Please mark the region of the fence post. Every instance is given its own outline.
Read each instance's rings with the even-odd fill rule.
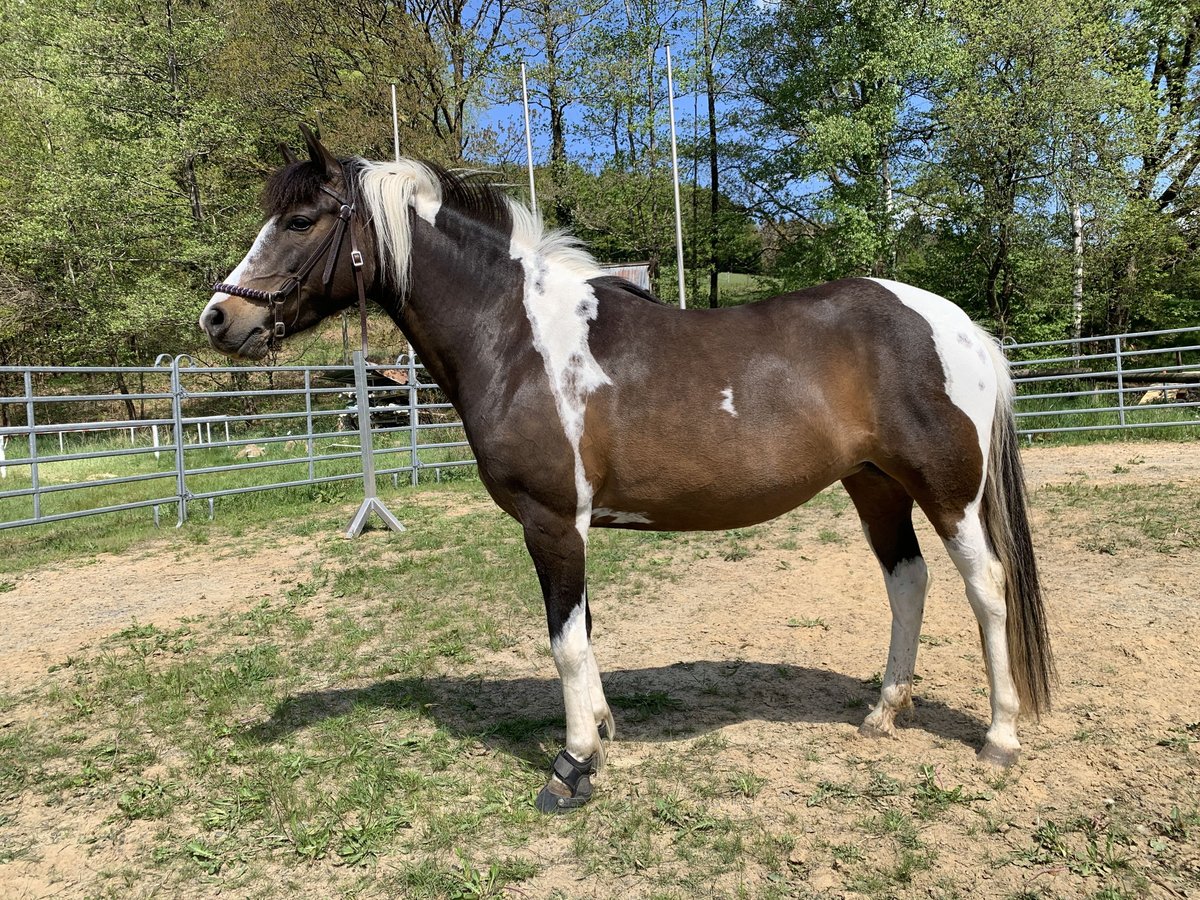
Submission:
[[[176,528],[180,527],[186,522],[188,511],[187,505],[190,497],[186,484],[186,464],[184,456],[185,436],[182,413],[182,401],[185,396],[180,377],[180,361],[188,357],[181,355],[171,359],[171,388],[174,442],[177,483],[177,503],[178,511]]]
[[[1114,339],[1116,362],[1116,369],[1118,389],[1118,402],[1119,422],[1122,427],[1126,425],[1123,372],[1123,362],[1121,352],[1121,337],[1117,335]]]
[[[37,456],[37,444],[35,428],[35,410],[32,379],[32,371],[27,369],[24,373],[24,381],[27,423],[29,429],[28,438],[30,465],[31,485],[33,493],[33,505],[34,519],[40,519],[40,486]]]
[[[378,500],[373,451],[373,439],[366,356],[362,349],[353,352],[357,411],[363,474],[364,499],[345,532],[347,538],[357,537],[363,529],[373,509],[388,527],[395,531],[405,531],[404,525]]]
[[[308,480],[313,481],[315,477],[314,456],[313,424],[311,382],[311,369],[306,367],[304,371],[305,404],[306,420],[306,445],[308,461]]]
[[[421,464],[418,447],[419,437],[419,414],[415,352],[409,348],[407,370],[410,425],[411,468],[410,475],[411,484],[416,487],[419,483],[419,468]]]

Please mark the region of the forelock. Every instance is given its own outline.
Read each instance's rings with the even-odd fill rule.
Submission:
[[[279,215],[297,204],[311,202],[316,198],[325,182],[324,170],[306,159],[289,164],[275,171],[268,181],[262,194],[261,203],[265,214],[269,218]]]

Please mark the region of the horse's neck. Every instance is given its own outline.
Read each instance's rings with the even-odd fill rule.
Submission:
[[[475,233],[470,223],[457,222],[459,233],[453,239],[418,219],[413,231],[412,284],[403,306],[391,296],[383,305],[404,333],[429,372],[464,417],[486,395],[507,361],[498,357],[499,349],[507,343],[503,336],[519,325],[522,314],[520,264],[509,257],[507,243],[493,233]]]

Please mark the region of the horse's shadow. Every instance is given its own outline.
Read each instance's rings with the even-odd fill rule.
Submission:
[[[660,667],[610,670],[603,677],[606,694],[617,719],[620,740],[663,742],[685,739],[743,722],[840,723],[857,727],[877,695],[878,686],[825,669],[763,662],[702,660]],[[259,743],[272,743],[302,729],[365,707],[413,712],[429,717],[458,737],[477,739],[541,767],[547,758],[542,739],[557,747],[563,736],[562,697],[558,680],[548,677],[439,676],[387,679],[362,687],[297,693],[278,704],[269,719],[250,726],[245,736]],[[972,715],[937,701],[916,699],[917,710],[903,715],[900,722],[940,738],[980,746],[987,724]]]

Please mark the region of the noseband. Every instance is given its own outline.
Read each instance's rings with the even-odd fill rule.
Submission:
[[[217,282],[212,291],[266,303],[273,322],[273,342],[282,339],[287,332],[282,313],[282,302],[294,292],[298,300],[300,289],[307,277],[323,258],[327,257],[322,279],[324,293],[328,296],[344,236],[349,230],[351,251],[350,255],[357,289],[363,348],[365,353],[367,342],[366,305],[363,272],[364,259],[358,244],[354,221],[357,213],[354,180],[343,164],[342,171],[347,194],[344,199],[323,185],[320,190],[341,204],[333,231],[326,235],[303,265],[288,277],[280,289],[273,291],[264,291],[226,282]]]

